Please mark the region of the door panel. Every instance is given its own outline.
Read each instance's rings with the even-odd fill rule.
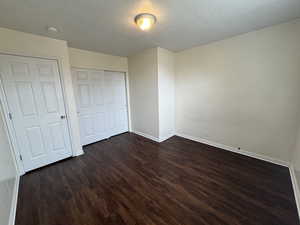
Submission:
[[[21,109],[22,113],[24,117],[37,115],[35,114],[37,113],[36,106],[38,104],[36,104],[33,91],[32,83],[30,82],[22,82],[18,81],[14,84],[16,85],[16,89],[19,102],[18,102]]]
[[[10,64],[12,75],[15,77],[11,79],[15,79],[17,80],[19,76],[22,79],[26,78],[24,77],[28,77],[30,76],[29,74],[30,68],[29,70],[29,65],[28,63],[24,63],[16,60],[10,63],[12,64]]]
[[[125,74],[120,72],[111,72],[105,71],[105,80],[107,83],[106,88],[107,86],[107,96],[106,94],[107,99],[106,101],[108,105],[108,113],[109,111],[108,121],[110,129],[110,136],[111,136],[126,132],[128,131],[128,115],[127,104],[126,89]]]
[[[92,117],[88,115],[84,116],[83,115],[81,119],[82,123],[82,127],[84,128],[84,136],[88,137],[94,135],[93,126],[93,124]]]
[[[53,82],[41,82],[42,89],[45,105],[48,113],[56,113],[59,111],[58,102],[57,92],[55,88],[55,83]]]
[[[38,126],[34,126],[36,127],[30,127],[26,128],[26,131],[30,149],[31,154],[31,159],[34,159],[41,156],[45,156],[46,154],[45,148],[43,140],[41,128]]]
[[[65,148],[65,144],[63,130],[64,130],[62,126],[64,125],[59,122],[54,122],[56,123],[49,124],[49,128],[50,132],[52,146],[51,150],[54,151],[59,151]]]
[[[90,90],[89,90],[90,88],[88,84],[80,84],[79,86],[78,84],[79,94],[79,100],[80,108],[86,108],[90,106],[91,97],[90,94]]]
[[[36,65],[38,69],[38,72],[39,76],[46,77],[52,77],[52,76],[54,72],[52,66],[47,63],[37,63]]]
[[[121,133],[128,131],[127,108],[125,78],[124,73],[119,73],[90,70],[74,69],[73,72],[73,82],[75,94],[77,102],[77,108],[80,122],[81,138],[82,145],[86,145],[109,137]]]
[[[104,75],[103,71],[81,70],[73,70],[73,82],[77,105],[77,109],[79,117],[80,124],[81,140],[82,145],[86,145],[100,140],[108,138],[108,136],[105,121],[106,107],[105,109],[103,94],[104,96]]]
[[[102,122],[105,121],[105,113],[101,112],[100,113],[96,113],[94,119],[93,124],[95,124],[94,130],[95,128],[95,133],[101,133],[105,132],[105,124]]]
[[[0,55],[0,71],[4,89],[8,104],[9,110],[13,116],[12,121],[18,146],[22,155],[25,172],[51,163],[62,159],[71,156],[71,149],[69,132],[66,119],[61,119],[61,115],[65,116],[65,109],[57,62],[55,60],[51,60],[14,56]]]
[[[89,80],[88,77],[88,71],[77,71],[76,73],[76,77],[78,81],[88,81]]]

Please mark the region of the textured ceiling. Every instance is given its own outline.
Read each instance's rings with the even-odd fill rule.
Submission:
[[[71,47],[101,52],[114,55],[127,56],[147,48],[159,46],[174,51],[178,51],[198,45],[218,40],[264,27],[294,19],[300,17],[300,0],[151,0],[34,0],[0,0],[0,27],[8,28],[55,38],[66,40]],[[135,15],[143,12],[153,13],[158,17],[158,23],[150,32],[143,32],[137,29],[133,21]],[[54,35],[47,32],[47,26],[56,26],[61,32]]]

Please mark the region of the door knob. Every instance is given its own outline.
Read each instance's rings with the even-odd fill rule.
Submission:
[[[65,115],[61,115],[60,117],[61,119],[65,119],[67,117]]]

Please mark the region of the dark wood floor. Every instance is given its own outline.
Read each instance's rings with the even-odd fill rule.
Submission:
[[[178,137],[174,137],[160,144],[151,141],[137,135],[126,133],[98,143],[85,147],[85,155],[60,162],[55,164],[32,172],[22,177],[20,188],[16,221],[16,225],[129,225],[259,225],[292,225],[299,224],[290,176],[287,168],[279,166],[204,145]]]

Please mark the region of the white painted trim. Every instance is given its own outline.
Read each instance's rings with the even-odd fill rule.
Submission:
[[[191,136],[179,133],[176,133],[176,135],[190,140],[206,144],[215,147],[229,151],[248,156],[254,158],[262,160],[282,166],[287,167],[289,168],[295,199],[297,207],[298,214],[299,220],[300,218],[300,192],[299,188],[295,174],[295,170],[293,165],[287,162],[262,155],[237,149],[233,147],[228,146],[214,142],[204,139],[200,138],[196,138]],[[132,132],[136,134],[152,140],[158,142],[164,141],[165,140],[173,136],[171,136],[165,139],[161,138],[159,139],[147,134],[145,134],[141,132],[134,131]]]
[[[71,123],[68,118],[70,118],[69,102],[66,93],[65,86],[65,82],[63,73],[62,60],[60,57],[42,56],[35,56],[21,53],[17,54],[13,52],[6,52],[0,51],[0,55],[14,56],[19,57],[33,58],[49,60],[55,60],[57,64],[60,82],[60,84],[62,91],[65,110],[67,117],[67,121],[68,131],[70,139],[70,145],[72,153],[72,156],[78,156],[84,154],[83,149],[76,150],[73,144],[73,140],[74,140]],[[13,124],[13,122],[8,118],[9,108],[2,81],[1,74],[0,75],[0,102],[2,102],[2,109],[3,113],[2,117],[6,124],[6,128],[8,135],[10,144],[13,151],[14,156],[16,165],[17,166],[18,174],[21,176],[25,174],[25,170],[23,164],[23,163],[20,159],[19,155],[21,155],[22,151],[18,145]]]
[[[299,219],[300,217],[300,195],[299,188],[296,176],[295,171],[293,164],[292,163],[289,167],[290,174],[292,182],[293,189],[294,191],[294,195],[297,207],[298,215]]]
[[[15,223],[16,212],[17,206],[18,197],[19,187],[20,176],[17,175],[15,179],[15,181],[13,193],[13,198],[12,200],[10,212],[9,221],[8,225],[14,225]]]
[[[144,137],[152,140],[156,142],[159,142],[159,138],[146,134],[138,131],[133,131],[131,132]]]
[[[80,156],[84,154],[84,151],[78,151],[74,153],[73,156],[74,157]]]
[[[4,55],[15,56],[24,57],[35,58],[44,59],[53,60],[57,60],[62,61],[62,58],[57,56],[38,55],[34,55],[22,52],[10,51],[6,51],[0,50],[0,54]]]
[[[152,140],[159,143],[164,141],[174,136],[176,134],[173,134],[163,137],[158,138],[150,135],[148,134],[143,133],[138,131],[129,131],[131,132],[144,137]]]
[[[10,111],[9,110],[5,94],[3,88],[1,73],[0,74],[0,102],[1,114],[3,121],[6,125],[4,127],[7,135],[10,147],[11,152],[14,158],[14,162],[17,170],[17,172],[20,176],[25,174],[25,172],[22,161],[21,161],[19,156],[21,152],[19,149],[18,143],[17,143],[12,122],[9,118],[8,115]]]
[[[275,159],[271,157],[255,153],[239,149],[234,147],[228,146],[211,141],[201,138],[199,138],[184,134],[180,133],[176,133],[176,135],[187,139],[202,143],[215,147],[229,151],[240,154],[248,156],[254,158],[262,160],[275,164],[282,166],[289,167],[289,162],[283,161],[284,160]]]
[[[129,73],[127,72],[125,72],[126,86],[126,91],[127,103],[127,107],[128,123],[128,129],[130,133],[132,131],[132,127],[131,112],[130,94],[130,88],[129,77]]]
[[[82,146],[78,149],[76,149],[76,147],[74,144],[74,139],[77,137],[74,137],[73,132],[73,126],[71,122],[70,118],[72,118],[70,108],[70,101],[68,97],[67,96],[66,84],[65,77],[63,71],[63,66],[62,61],[60,58],[56,58],[57,63],[58,67],[59,77],[61,85],[60,84],[62,91],[63,95],[63,99],[65,108],[65,112],[67,116],[67,122],[69,135],[72,154],[73,157],[84,154],[82,147]],[[70,74],[72,80],[72,72],[70,67]]]
[[[171,133],[173,134],[171,134],[167,136],[161,137],[159,138],[159,142],[161,142],[165,141],[170,138],[174,136],[176,134]]]
[[[241,150],[237,148],[221,144],[211,141],[202,138],[198,138],[180,133],[176,133],[175,135],[194,141],[205,144],[215,147],[225,150],[244,155],[261,160],[265,161],[282,166],[287,167],[289,167],[289,162],[283,161],[284,160],[275,159],[271,157],[251,152],[243,150]],[[173,135],[161,138],[157,138],[147,134],[137,131],[131,131],[134,133],[139,135],[157,142],[162,142],[172,137]]]
[[[99,68],[101,67],[97,68],[93,67],[83,67],[73,66],[71,65],[71,69],[86,70],[104,71],[117,72],[128,73],[128,69],[124,69],[124,70],[122,69],[118,70],[120,69],[115,69],[103,67]],[[71,64],[71,62],[69,63]]]

